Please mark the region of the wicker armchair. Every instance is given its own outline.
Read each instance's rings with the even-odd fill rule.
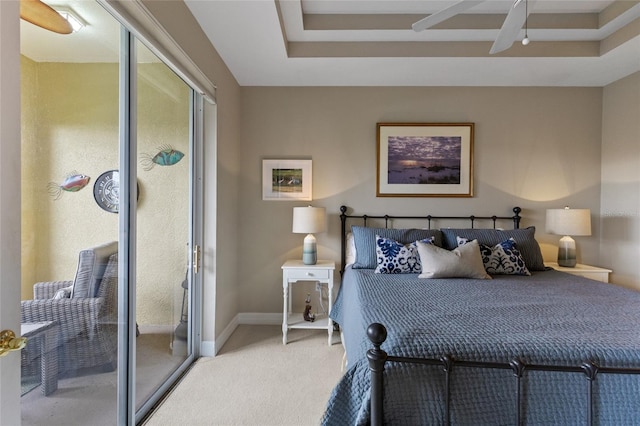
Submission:
[[[99,371],[110,371],[116,368],[117,360],[117,332],[118,328],[117,305],[118,267],[117,241],[80,251],[77,274],[74,281],[41,282],[34,285],[34,300],[22,301],[21,323],[31,322],[58,321],[60,331],[58,348],[59,374],[71,375],[83,369],[100,367]]]

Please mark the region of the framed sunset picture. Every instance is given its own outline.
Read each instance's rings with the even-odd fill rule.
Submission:
[[[473,123],[449,123],[441,124],[419,123],[377,123],[377,184],[376,188],[378,197],[473,197]]]

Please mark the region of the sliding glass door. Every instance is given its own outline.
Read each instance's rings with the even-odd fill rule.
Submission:
[[[137,225],[136,282],[136,319],[138,327],[136,363],[136,409],[140,409],[192,353],[191,342],[190,288],[194,245],[192,235],[191,207],[192,203],[191,186],[193,153],[191,147],[192,90],[166,65],[139,41],[136,45],[137,69],[136,76],[137,110],[137,163],[136,172],[138,177],[136,221]]]
[[[59,424],[128,425],[140,420],[196,357],[197,321],[198,258],[201,226],[198,154],[201,144],[202,98],[165,63],[97,2],[74,2],[74,12],[94,24],[65,37],[23,22],[21,54],[22,82],[22,333],[30,339],[22,355],[22,421],[24,425]]]

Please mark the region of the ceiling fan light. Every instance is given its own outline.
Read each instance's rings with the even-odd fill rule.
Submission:
[[[66,20],[68,21],[72,28],[73,32],[77,32],[86,26],[86,23],[77,15],[69,9],[61,7],[55,7],[54,9]]]
[[[522,45],[526,46],[530,43],[530,39],[526,36],[525,36],[522,41]]]

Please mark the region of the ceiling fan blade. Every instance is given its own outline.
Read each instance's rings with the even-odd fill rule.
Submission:
[[[70,23],[65,19],[56,11],[49,6],[39,0],[20,0],[20,17],[26,21],[43,28],[61,34],[70,34],[73,30]]]
[[[490,54],[494,54],[505,50],[511,47],[514,42],[517,38],[527,18],[528,13],[530,13],[535,2],[535,0],[527,0],[525,1],[517,1],[512,8],[510,8],[496,39],[490,50]]]
[[[461,0],[455,4],[442,10],[428,16],[412,24],[412,29],[417,32],[424,30],[433,26],[467,10],[485,1],[486,0]]]

